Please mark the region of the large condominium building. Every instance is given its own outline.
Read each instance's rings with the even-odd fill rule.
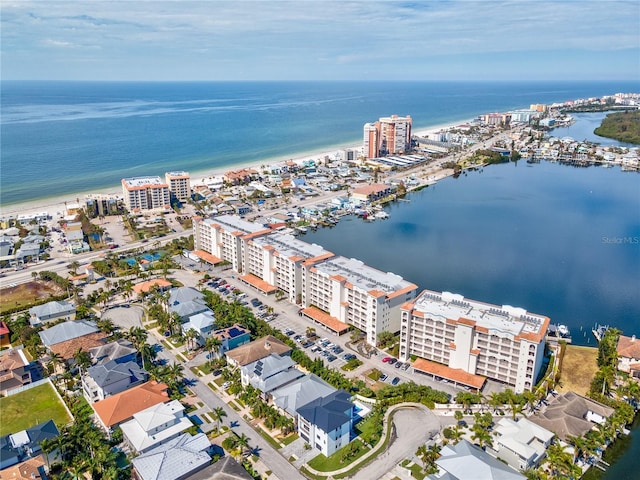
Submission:
[[[271,232],[271,230],[261,225],[246,221],[237,216],[231,215],[222,215],[211,219],[204,219],[200,217],[194,217],[193,221],[194,231],[194,248],[196,252],[204,252],[213,256],[219,261],[226,261],[231,263],[233,269],[238,273],[242,273],[244,269],[245,247],[248,240]]]
[[[123,196],[126,208],[130,211],[154,210],[159,209],[166,209],[170,207],[170,199],[169,186],[162,181],[160,177],[157,176],[153,177],[139,177],[122,179]]]
[[[181,202],[189,200],[191,196],[190,176],[188,172],[180,171],[176,172],[165,172],[165,180],[169,187],[170,194]]]
[[[377,335],[383,331],[397,332],[400,328],[400,306],[416,297],[417,285],[406,281],[396,274],[382,272],[366,265],[359,260],[342,257],[332,257],[320,262],[307,264],[303,270],[302,285],[303,290],[301,299],[305,315],[329,326],[335,330],[340,331],[340,326],[352,325],[366,333],[366,341],[374,346],[377,341]]]
[[[405,153],[411,149],[411,136],[412,120],[410,116],[400,117],[396,115],[388,117],[381,117],[377,122],[364,124],[364,155],[368,158],[374,158],[381,155]]]
[[[244,262],[245,281],[250,281],[252,275],[260,279],[269,285],[281,290],[286,294],[289,302],[299,304],[303,289],[302,281],[304,265],[309,265],[333,256],[334,254],[315,244],[310,244],[288,234],[274,233],[267,235],[255,237],[246,242],[244,251],[245,255]]]
[[[420,357],[414,364],[415,370],[476,388],[480,388],[487,377],[512,386],[517,393],[531,389],[535,383],[543,362],[545,338],[549,322],[547,317],[529,313],[525,309],[508,306],[498,306],[466,299],[461,295],[445,292],[441,293],[425,290],[414,300],[402,306],[400,349],[400,359],[407,360],[413,355]]]

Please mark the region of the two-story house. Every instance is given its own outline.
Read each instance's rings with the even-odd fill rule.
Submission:
[[[131,362],[119,363],[113,359],[104,363],[89,367],[86,372],[82,377],[82,381],[83,393],[88,402],[96,402],[146,382],[148,378],[148,373],[135,362]]]
[[[185,416],[184,407],[177,399],[169,402],[158,404],[143,410],[133,415],[133,419],[120,425],[124,439],[133,450],[138,453],[144,453],[177,437],[194,424]]]

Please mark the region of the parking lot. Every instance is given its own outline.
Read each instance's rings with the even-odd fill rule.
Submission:
[[[298,314],[300,307],[285,300],[276,301],[274,296],[261,293],[237,279],[234,272],[211,267],[210,274],[213,278],[219,280],[210,282],[205,286],[229,301],[236,299],[252,310],[256,316],[265,320],[272,326],[286,334],[299,344],[311,359],[321,359],[330,367],[339,370],[346,364],[345,354],[355,355],[364,364],[352,371],[342,371],[349,378],[357,378],[374,368],[382,372],[380,381],[390,384],[398,384],[410,381],[438,389],[454,395],[463,389],[448,382],[434,380],[429,376],[414,371],[408,363],[401,362],[384,352],[374,350],[375,353],[370,356],[364,355],[351,345],[349,334],[338,336],[324,326]],[[307,338],[307,329],[313,329],[318,337]],[[233,291],[241,291],[240,297],[234,295]],[[333,350],[336,345],[341,351]],[[308,345],[303,346],[308,339]],[[301,336],[298,341],[297,336]]]

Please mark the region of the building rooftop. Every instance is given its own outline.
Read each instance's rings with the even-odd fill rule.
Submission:
[[[135,387],[97,402],[91,405],[97,415],[106,427],[110,427],[118,424],[130,418],[135,414],[145,409],[158,404],[167,402],[169,398],[167,391],[168,387],[166,384],[152,381]]]
[[[278,233],[277,232],[260,237],[253,238],[253,243],[263,248],[268,247],[272,247],[282,256],[291,259],[297,259],[306,260],[326,255],[331,253],[320,246],[315,244],[310,244],[299,239],[290,234]]]
[[[237,462],[230,456],[225,456],[213,464],[189,476],[184,480],[253,480],[253,477]]]
[[[271,334],[244,345],[238,347],[225,353],[225,355],[236,363],[241,366],[247,365],[251,363],[266,357],[274,353],[280,355],[286,354],[291,351],[290,347],[272,335]]]
[[[565,440],[570,436],[582,436],[594,427],[594,423],[586,419],[588,413],[592,412],[603,418],[607,418],[614,413],[614,409],[572,392],[567,392],[556,397],[550,401],[548,406],[543,412],[529,418],[532,422],[555,433],[561,440]]]
[[[539,341],[545,337],[549,322],[549,318],[540,315],[529,313],[524,309],[507,305],[499,306],[472,300],[466,299],[461,295],[448,292],[437,292],[425,290],[412,301],[414,309],[431,317],[453,320],[465,319],[474,322],[476,326],[486,328],[490,332],[501,333],[516,336],[528,336],[535,341]]]
[[[166,172],[166,176],[167,175],[170,177],[189,177],[189,173],[185,171],[174,171],[170,172]]]
[[[375,291],[388,295],[398,291],[406,290],[417,289],[417,286],[405,280],[400,276],[390,272],[386,273],[366,265],[361,261],[340,256],[336,256],[314,265],[318,271],[332,277],[340,277],[350,283],[355,287],[368,292]]]
[[[636,359],[640,359],[640,340],[636,339],[635,335],[630,337],[622,335],[620,335],[617,346],[617,352],[619,357],[622,357]]]
[[[204,294],[196,289],[192,287],[178,287],[170,290],[169,293],[168,306],[175,306],[181,303],[192,301],[197,301],[204,304]]]
[[[71,313],[75,313],[75,307],[72,303],[65,301],[52,301],[41,305],[35,306],[29,309],[29,312],[32,317],[40,318],[41,317],[57,315],[62,316]]]
[[[272,391],[271,393],[274,404],[288,413],[292,416],[297,415],[297,410],[301,407],[308,404],[315,399],[325,397],[337,390],[315,375],[306,375],[291,383]]]
[[[98,332],[91,333],[74,338],[49,346],[49,350],[53,353],[59,355],[66,360],[73,358],[73,357],[78,350],[89,351],[93,348],[103,345],[108,335],[103,332],[98,331]]]
[[[89,349],[89,353],[94,362],[102,363],[118,359],[133,354],[137,351],[131,342],[122,338],[115,341]]]
[[[148,373],[135,362],[116,363],[113,359],[107,362],[87,368],[87,373],[99,387],[104,387],[119,382],[124,379],[129,379],[129,384],[148,378]]]
[[[141,480],[169,480],[184,479],[190,474],[205,468],[211,462],[211,457],[207,452],[211,445],[209,440],[205,434],[200,433],[194,436],[183,434],[176,438],[156,447],[149,451],[133,459],[133,465],[138,475]]]
[[[498,437],[493,442],[499,444],[514,452],[524,459],[539,458],[545,453],[546,449],[545,444],[550,441],[554,437],[554,433],[532,422],[526,418],[522,418],[517,421],[507,418],[501,418],[497,423],[494,432]]]
[[[136,188],[159,187],[169,187],[159,176],[151,176],[149,177],[136,177],[126,178],[122,179],[122,184],[127,188]]]
[[[475,480],[479,479],[488,480],[513,480],[527,478],[522,475],[476,446],[463,439],[458,443],[454,445],[450,444],[444,446],[441,451],[436,463],[441,470],[438,474],[428,476],[427,478],[431,480],[441,479],[462,480]]]
[[[317,398],[299,408],[297,412],[300,416],[321,430],[327,433],[333,431],[347,422],[351,421],[352,415],[345,413],[353,408],[353,403],[350,401],[351,395],[343,390],[336,390],[325,397]]]
[[[99,332],[99,330],[94,322],[83,320],[79,320],[77,321],[69,321],[58,324],[39,332],[41,338],[44,345],[47,347],[73,339],[94,333]]]
[[[205,219],[203,222],[210,225],[219,225],[224,230],[230,233],[235,233],[248,234],[260,232],[265,230],[265,226],[241,219],[238,215],[220,215],[210,219]]]

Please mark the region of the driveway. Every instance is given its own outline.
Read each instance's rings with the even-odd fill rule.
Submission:
[[[392,469],[405,458],[411,458],[415,456],[415,452],[419,446],[425,443],[438,433],[440,428],[439,418],[427,409],[415,408],[397,410],[393,417],[393,428],[395,432],[395,439],[392,433],[392,443],[388,446],[387,450],[376,456],[374,460],[350,478],[357,480],[369,480],[381,477]]]

